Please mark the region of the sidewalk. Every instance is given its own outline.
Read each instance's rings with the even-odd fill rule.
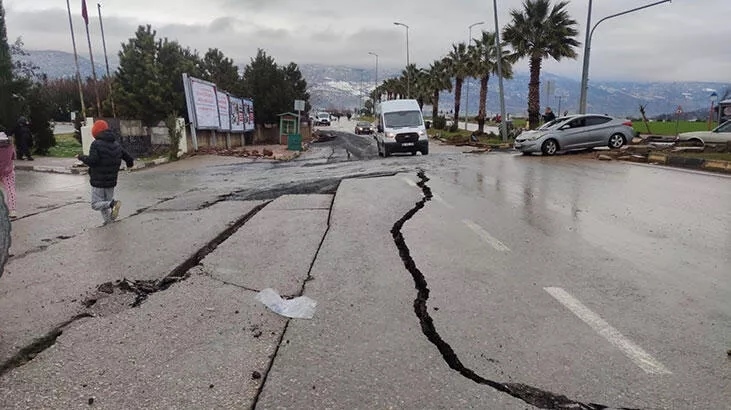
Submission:
[[[86,174],[88,169],[84,166],[76,166],[76,164],[80,162],[75,158],[66,158],[48,157],[36,156],[34,161],[18,160],[15,161],[15,169],[17,170],[43,172],[66,174]]]

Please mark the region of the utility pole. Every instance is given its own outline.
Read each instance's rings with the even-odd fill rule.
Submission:
[[[85,0],[82,0],[82,16],[85,21],[85,26],[88,43],[91,64],[92,68],[93,82],[94,91],[95,93],[97,110],[96,114],[97,118],[102,116],[101,105],[98,89],[98,82],[94,60],[93,55],[92,46],[90,38],[89,27],[89,21],[87,8]]]
[[[374,92],[373,105],[375,109],[375,107],[377,99],[380,100],[380,96],[377,95],[378,83],[378,71],[379,55],[373,52],[369,52],[369,54],[375,56],[376,63],[375,66],[375,75]]]
[[[503,53],[502,52],[502,47],[500,39],[500,28],[498,20],[497,4],[497,0],[493,0],[494,11],[495,29],[496,36],[495,40],[497,51],[497,62],[499,86],[499,94],[501,113],[500,131],[503,142],[507,142],[507,121],[505,104],[503,79],[502,60]]]
[[[106,81],[108,85],[109,90],[110,100],[112,108],[113,117],[116,118],[116,109],[113,95],[112,82],[111,84],[112,79],[110,73],[109,63],[108,58],[103,22],[101,10],[101,3],[97,3],[100,26],[102,38],[106,69],[107,78]]]
[[[76,77],[78,85],[80,98],[81,107],[81,111],[82,121],[85,121],[86,117],[85,105],[82,85],[79,66],[77,49],[75,39],[75,35],[73,27],[73,23],[72,18],[70,4],[69,0],[67,0],[67,5],[71,36],[74,54],[75,63],[76,71]]]
[[[469,108],[469,94],[471,82],[471,78],[469,75],[466,80],[467,80],[465,110],[465,130],[468,130]],[[468,31],[469,35],[468,36],[467,51],[469,51],[469,46],[471,45],[472,37],[472,28],[475,26],[484,24],[485,21],[477,22],[468,26]]]

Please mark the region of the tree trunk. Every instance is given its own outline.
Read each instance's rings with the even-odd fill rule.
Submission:
[[[540,122],[540,76],[542,61],[542,57],[532,57],[530,63],[530,79],[529,86],[528,105],[529,129],[534,129],[538,127]]]
[[[480,93],[479,110],[477,118],[478,128],[478,133],[483,135],[484,131],[484,127],[486,119],[486,107],[488,87],[489,75],[485,75],[481,78]]]
[[[459,118],[461,98],[462,91],[462,87],[464,79],[457,77],[455,83],[455,92],[454,111],[453,120],[455,124],[459,127]]]
[[[433,102],[432,113],[432,124],[436,123],[438,115],[439,95],[439,90],[435,90],[433,95],[432,104]]]

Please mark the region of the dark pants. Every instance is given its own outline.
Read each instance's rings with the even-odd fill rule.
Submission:
[[[30,141],[26,138],[19,138],[17,144],[17,156],[19,159],[23,159],[24,157],[31,158],[31,145]]]

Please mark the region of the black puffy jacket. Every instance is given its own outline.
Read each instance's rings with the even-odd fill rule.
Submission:
[[[111,129],[103,132],[91,143],[89,156],[80,156],[79,159],[89,167],[90,182],[91,186],[101,188],[114,188],[117,184],[118,174],[123,158],[128,168],[133,167],[133,159],[122,147],[116,140],[116,135]]]

